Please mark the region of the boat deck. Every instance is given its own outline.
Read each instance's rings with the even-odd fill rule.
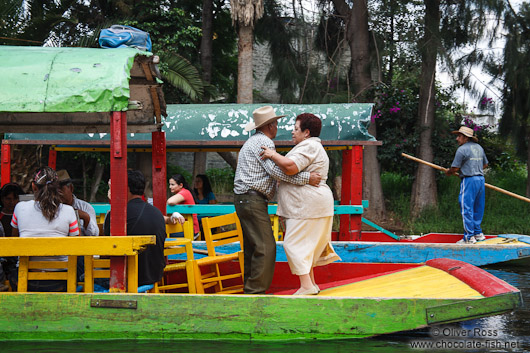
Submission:
[[[463,298],[469,299],[484,298],[479,292],[460,280],[442,270],[426,266],[422,266],[358,282],[341,285],[331,288],[322,290],[318,295],[323,296],[346,297],[373,297],[398,298],[402,297],[425,298]],[[391,287],[388,283],[392,283]]]

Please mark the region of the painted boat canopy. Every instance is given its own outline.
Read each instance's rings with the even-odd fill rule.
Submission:
[[[109,50],[86,48],[28,47],[6,46],[0,46],[0,73],[3,78],[3,82],[0,88],[0,111],[17,112],[99,112],[122,111],[127,110],[130,96],[129,86],[130,72],[136,55],[149,56],[153,54],[130,48]]]
[[[50,125],[54,126],[53,131],[59,133],[110,133],[110,112],[127,111],[128,132],[146,132],[157,131],[157,124],[161,124],[161,116],[165,114],[165,103],[158,78],[159,74],[155,64],[158,59],[151,53],[132,48],[102,49],[86,48],[0,46],[0,74],[3,80],[0,90],[0,132],[21,132],[46,133],[50,131]]]
[[[244,128],[247,123],[252,120],[252,111],[264,104],[212,104],[204,105],[167,105],[167,116],[162,126],[162,131],[166,132],[166,138],[167,146],[238,146],[243,144],[254,131],[245,133]],[[379,144],[373,136],[368,132],[373,104],[368,103],[358,104],[317,104],[311,105],[281,104],[273,105],[277,114],[286,116],[278,121],[278,134],[274,142],[280,145],[292,145],[291,134],[295,121],[296,116],[304,112],[310,112],[320,117],[323,125],[320,137],[324,145],[332,145],[345,146],[357,144]],[[7,133],[4,139],[18,141],[50,141],[50,144],[81,145],[108,145],[111,135],[104,133],[69,134],[68,135],[50,134]],[[150,134],[128,134],[129,143],[150,145]]]

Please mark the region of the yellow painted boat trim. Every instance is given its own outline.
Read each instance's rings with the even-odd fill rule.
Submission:
[[[338,287],[322,290],[318,295],[323,296],[352,297],[372,297],[395,298],[411,297],[412,298],[429,298],[438,299],[449,298],[478,299],[483,297],[480,293],[473,289],[468,285],[444,271],[428,266],[422,266],[415,268],[406,270]]]
[[[530,244],[525,243],[521,242],[514,238],[513,238],[494,237],[496,238],[487,239],[476,244],[486,244],[491,245],[506,244],[522,246],[530,246]]]

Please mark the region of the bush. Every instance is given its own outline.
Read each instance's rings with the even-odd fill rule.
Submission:
[[[235,173],[233,169],[229,167],[225,168],[213,168],[206,171],[206,175],[207,175],[210,181],[214,194],[233,193],[234,179]]]
[[[413,234],[417,235],[434,232],[445,233],[463,233],[462,221],[458,201],[460,179],[455,177],[441,177],[438,181],[438,207],[424,211],[415,219],[410,218],[410,197],[412,181],[409,176],[405,176],[395,173],[383,173],[381,179],[387,203],[387,211],[403,225],[402,234]],[[528,228],[530,209],[530,204],[486,187],[486,207],[482,227],[485,234],[528,234]],[[486,182],[517,194],[524,195],[527,170],[521,167],[517,172],[493,170],[486,175]]]

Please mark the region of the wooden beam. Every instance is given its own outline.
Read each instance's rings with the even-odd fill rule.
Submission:
[[[1,184],[2,186],[10,182],[11,180],[11,146],[8,144],[4,144],[3,142],[1,149],[1,165],[0,169],[1,173]]]
[[[137,254],[139,251],[144,249],[147,245],[156,243],[156,238],[153,234],[143,236],[111,237],[100,236],[58,237],[0,237],[0,257],[17,256],[72,256],[95,255],[118,256],[128,256]]]
[[[111,207],[113,211],[111,214],[110,230],[111,236],[126,236],[127,204],[128,181],[127,172],[127,117],[125,112],[113,112],[111,122],[111,154],[110,158],[111,164]],[[111,257],[111,265],[110,292],[126,292],[126,266],[125,257]]]
[[[159,209],[166,216],[167,183],[167,178],[166,147],[165,132],[152,132],[152,168],[153,190],[153,205]]]
[[[352,150],[343,151],[342,174],[342,182],[341,205],[360,205],[362,202],[362,179],[363,157],[363,150],[362,146],[354,146]],[[361,215],[351,215],[340,215],[340,228],[338,238],[333,240],[347,241],[360,239],[361,233],[361,223],[362,225]]]

